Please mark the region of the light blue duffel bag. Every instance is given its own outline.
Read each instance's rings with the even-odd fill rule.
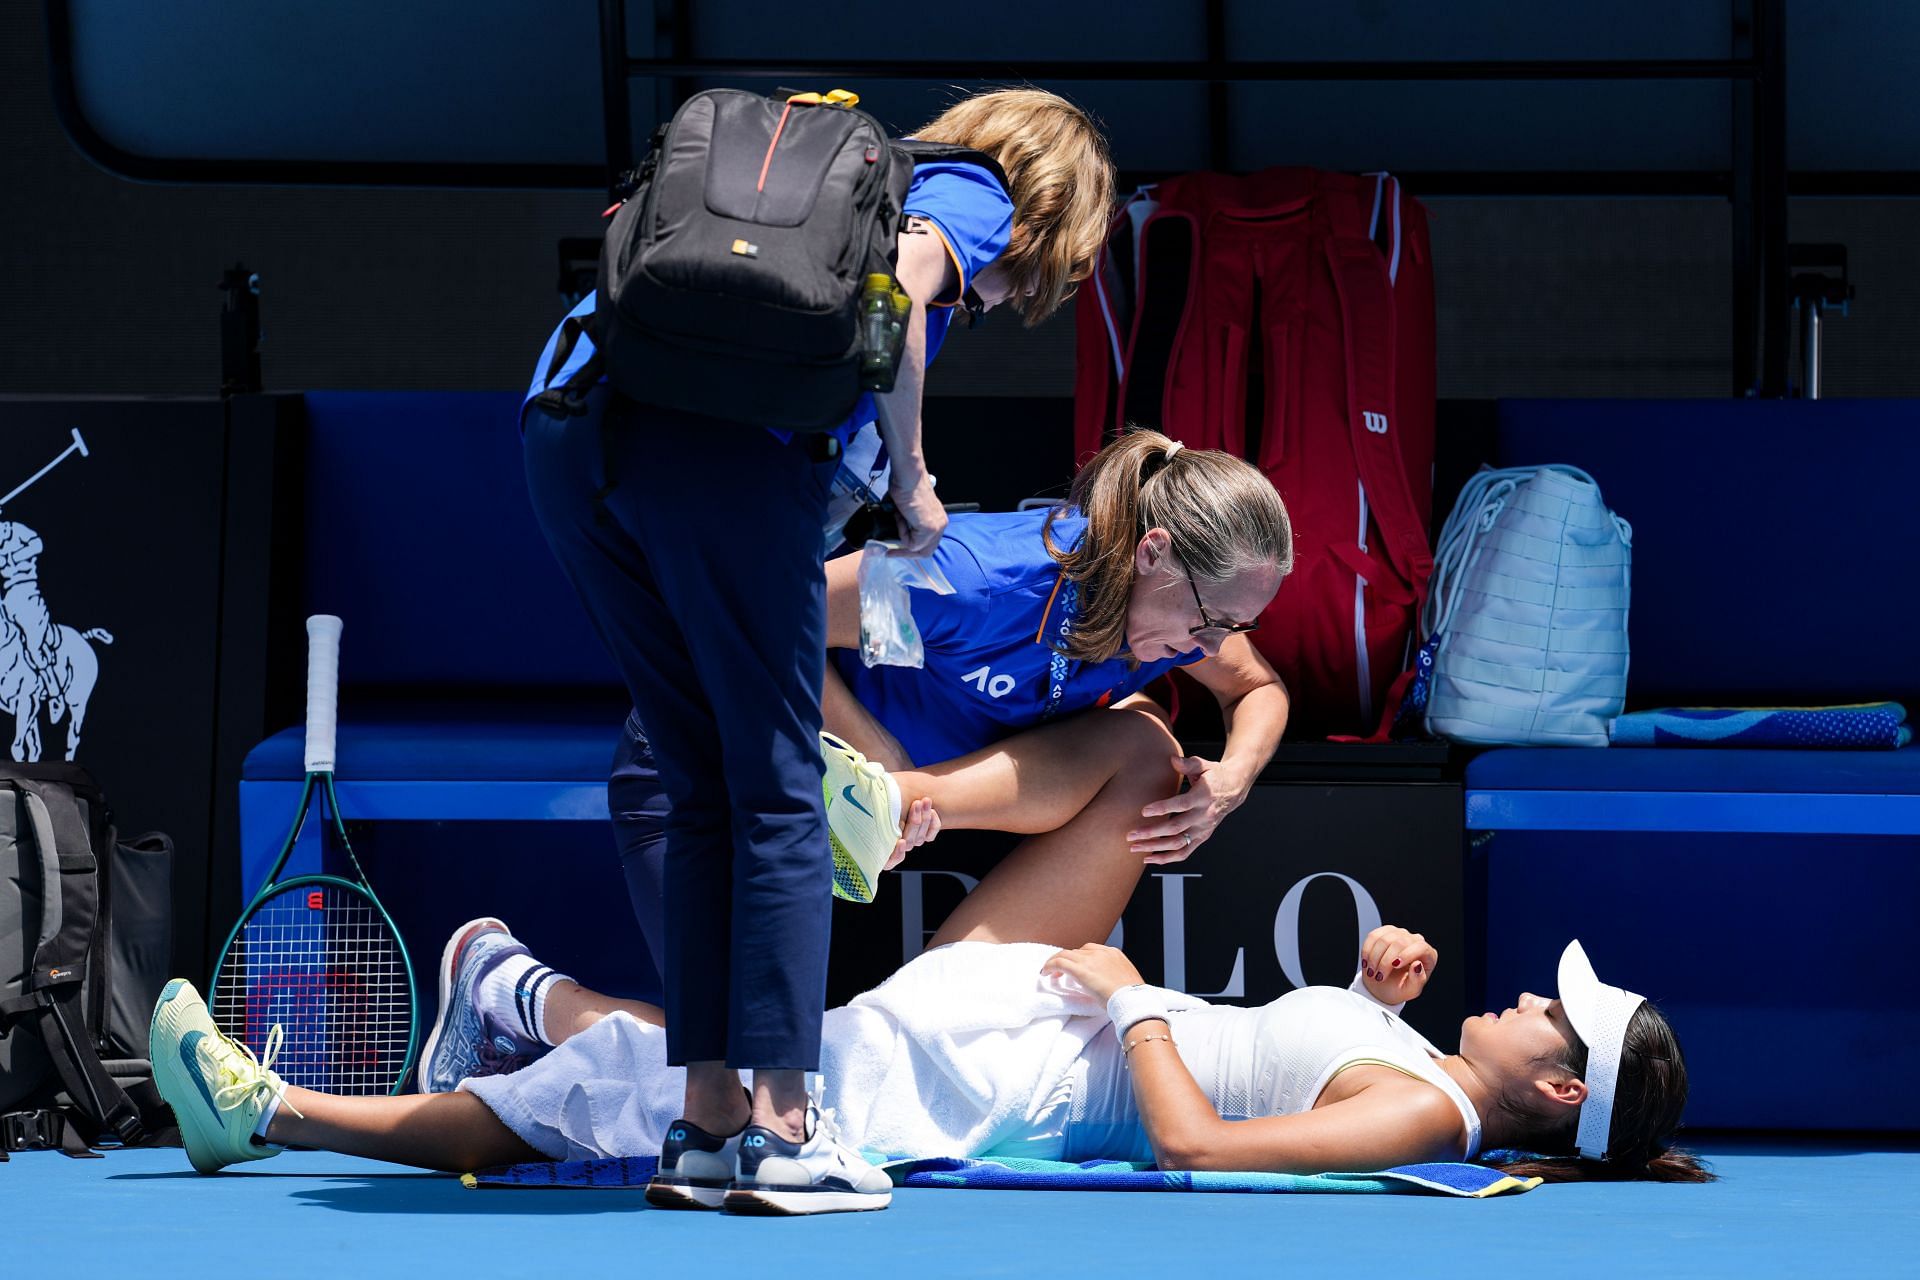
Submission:
[[[1610,721],[1623,711],[1629,661],[1628,618],[1632,528],[1607,508],[1592,477],[1570,465],[1482,471],[1469,481],[1442,531],[1422,631],[1437,638],[1426,719],[1430,733],[1457,741],[1480,744],[1606,746]]]

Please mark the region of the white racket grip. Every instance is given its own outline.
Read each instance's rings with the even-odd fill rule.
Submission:
[[[305,766],[307,773],[326,772],[334,771],[338,691],[338,653],[343,624],[339,616],[315,615],[307,619],[308,658]]]

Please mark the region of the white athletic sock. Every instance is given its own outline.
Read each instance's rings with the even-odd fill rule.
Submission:
[[[483,1008],[504,1023],[529,1038],[551,1046],[559,1042],[548,1034],[544,1020],[547,999],[556,982],[573,980],[527,955],[515,955],[505,959],[479,982],[477,996]]]
[[[269,1098],[252,1134],[264,1144],[273,1145],[267,1138],[269,1128],[283,1101],[282,1095],[276,1094]]]

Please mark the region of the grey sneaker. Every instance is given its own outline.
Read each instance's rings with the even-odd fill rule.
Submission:
[[[656,1174],[649,1182],[645,1193],[647,1201],[655,1207],[673,1209],[719,1209],[733,1178],[740,1145],[746,1129],[729,1136],[716,1136],[682,1118],[669,1125]]]
[[[549,1048],[533,1036],[522,1014],[508,1021],[483,1008],[477,997],[480,980],[510,956],[527,954],[527,948],[515,940],[502,922],[493,918],[478,918],[455,930],[443,951],[438,978],[439,1014],[423,1046],[417,1086],[420,1093],[452,1093],[464,1078],[510,1073],[544,1055]]]

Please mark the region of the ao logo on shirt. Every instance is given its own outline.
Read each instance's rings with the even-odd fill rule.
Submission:
[[[1006,674],[994,675],[987,666],[983,666],[962,676],[962,681],[973,685],[980,691],[996,699],[1002,698],[1014,689],[1017,680]]]

